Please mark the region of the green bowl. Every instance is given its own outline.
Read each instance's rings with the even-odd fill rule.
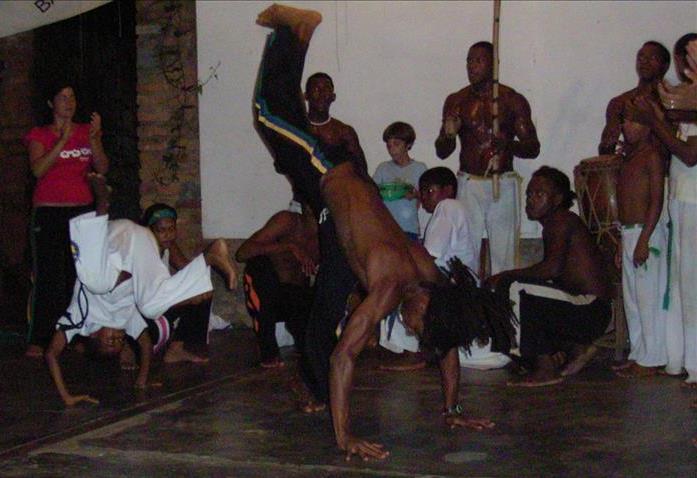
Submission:
[[[380,195],[384,201],[393,201],[401,199],[411,190],[411,186],[405,183],[395,183],[383,183],[379,185]]]

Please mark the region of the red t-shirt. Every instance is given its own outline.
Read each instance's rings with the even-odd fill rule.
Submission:
[[[56,161],[44,175],[38,179],[33,195],[33,205],[45,203],[56,204],[76,204],[83,205],[90,204],[93,200],[93,195],[86,178],[87,173],[92,169],[93,156],[89,141],[89,134],[90,124],[75,124],[70,137],[57,157]],[[45,152],[50,151],[59,139],[59,135],[52,131],[50,126],[34,127],[23,139],[28,146],[31,141],[36,141],[42,144]]]

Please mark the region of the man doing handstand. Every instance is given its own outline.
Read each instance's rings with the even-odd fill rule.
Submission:
[[[350,316],[339,341],[333,349],[329,362],[330,406],[337,444],[349,457],[355,453],[363,458],[385,458],[388,454],[381,444],[368,442],[351,435],[349,424],[349,396],[352,385],[356,359],[370,338],[380,320],[400,305],[403,319],[408,326],[423,338],[425,343],[439,352],[448,424],[481,429],[493,427],[489,419],[467,419],[461,416],[457,404],[459,370],[456,346],[459,342],[469,346],[473,334],[489,340],[491,329],[484,326],[465,327],[459,310],[455,321],[448,322],[448,313],[436,314],[434,310],[445,310],[444,304],[452,300],[460,302],[464,296],[437,269],[432,259],[423,248],[406,237],[385,207],[374,184],[357,173],[346,149],[324,145],[310,134],[300,91],[300,83],[306,50],[313,31],[321,21],[320,13],[274,5],[258,15],[257,24],[276,29],[269,37],[262,61],[255,98],[259,130],[273,153],[278,171],[289,176],[295,187],[320,215],[321,262],[317,283],[317,301],[311,322],[320,322],[331,331],[342,318],[345,300],[356,279],[366,293],[365,298]],[[340,290],[327,304],[339,304],[341,313],[319,316],[315,313],[325,294],[321,289],[334,285],[337,276],[349,290]],[[464,282],[458,277],[453,277],[459,286]],[[316,376],[317,381],[325,381],[326,377]]]

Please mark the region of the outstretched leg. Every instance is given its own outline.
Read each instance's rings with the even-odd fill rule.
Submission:
[[[331,166],[317,146],[319,141],[308,132],[308,123],[301,86],[306,51],[312,33],[321,20],[319,13],[307,10],[300,10],[285,6],[273,5],[260,14],[257,23],[275,29],[268,37],[256,83],[254,100],[258,130],[274,157],[276,169],[279,173],[288,175],[296,191],[307,200],[317,215],[323,208],[319,187],[320,178]]]

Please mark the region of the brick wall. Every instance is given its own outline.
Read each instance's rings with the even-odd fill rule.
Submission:
[[[195,3],[188,1],[161,1],[145,0],[136,3],[137,65],[138,145],[140,161],[141,195],[141,205],[144,209],[155,202],[164,202],[176,208],[179,214],[178,228],[182,247],[189,255],[200,246],[202,240],[198,124],[198,107]]]
[[[28,225],[30,217],[30,171],[25,148],[21,139],[35,123],[30,102],[32,89],[30,74],[33,58],[33,33],[22,33],[0,39],[0,59],[5,67],[0,72],[0,162],[1,166],[0,171],[0,308],[3,312],[0,318],[0,326],[4,328],[22,330],[28,290],[29,265],[26,260],[28,252]]]

